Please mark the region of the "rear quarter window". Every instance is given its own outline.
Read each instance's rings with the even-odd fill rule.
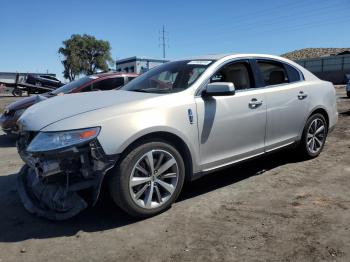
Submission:
[[[291,66],[287,64],[284,64],[284,66],[287,72],[289,80],[289,82],[296,82],[304,80],[303,76],[299,72],[298,70]]]

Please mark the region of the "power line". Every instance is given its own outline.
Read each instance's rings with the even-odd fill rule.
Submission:
[[[343,22],[349,22],[350,17],[342,16],[344,17],[339,17],[334,19],[330,21],[324,21],[322,22],[314,21],[306,23],[300,23],[292,25],[288,25],[288,26],[282,24],[275,28],[260,30],[254,34],[259,35],[265,35],[269,33],[278,33],[279,35],[294,31],[304,30],[310,28],[315,28],[320,27],[327,26],[340,23]],[[227,37],[227,35],[222,34],[220,35],[216,35],[209,40],[213,41],[217,41],[219,40]],[[250,36],[251,34],[252,33],[246,31],[244,32],[235,33],[235,36]],[[204,41],[202,40],[198,39],[194,40],[196,41],[186,42],[181,43],[187,45],[191,44],[195,44],[197,42]]]
[[[271,26],[282,24],[286,24],[288,22],[297,22],[301,19],[307,19],[318,18],[318,20],[324,19],[324,15],[339,9],[339,6],[334,6],[332,3],[331,5],[321,6],[323,7],[314,8],[311,10],[304,10],[298,11],[294,13],[289,14],[285,14],[276,10],[275,14],[271,15],[271,19],[265,19],[267,12],[261,13],[259,15],[246,19],[242,19],[242,17],[237,16],[236,18],[240,20],[231,25],[227,22],[225,27],[219,28],[223,26],[215,26],[215,35],[222,34],[222,33],[226,35],[232,32],[241,31],[259,27],[272,25]],[[207,29],[201,30],[196,27],[196,31],[192,32],[188,32],[191,36],[202,35],[203,33],[207,33]],[[340,16],[339,11],[336,16]],[[341,11],[347,12],[346,9]],[[298,19],[296,19],[296,14]]]
[[[215,34],[209,40],[221,39],[233,34],[236,36],[241,35],[251,35],[250,29],[254,29],[258,26],[260,30],[254,32],[254,34],[258,34],[272,32],[279,30],[279,33],[284,33],[288,31],[292,31],[296,29],[301,29],[312,27],[318,27],[321,25],[325,26],[330,24],[334,24],[334,22],[343,22],[348,21],[348,16],[346,16],[346,10],[337,13],[337,17],[330,20],[325,20],[322,14],[326,14],[331,11],[335,11],[332,6],[324,6],[320,8],[314,8],[313,10],[309,11],[304,10],[298,13],[299,16],[297,20],[295,18],[293,14],[285,15],[281,14],[274,16],[272,20],[266,21],[257,20],[251,19],[251,21],[244,20],[237,24],[233,26],[228,26],[224,31],[220,30],[216,30]],[[196,40],[181,42],[181,44],[192,44],[200,41],[204,41],[199,37],[196,37]],[[306,23],[305,23],[303,18],[310,20]],[[265,28],[269,26],[272,26],[272,28]],[[191,35],[195,35],[194,31]],[[202,36],[205,38],[208,36]],[[277,28],[274,26],[277,25]]]
[[[165,59],[166,55],[166,47],[169,47],[168,42],[169,44],[169,36],[168,36],[169,34],[166,30],[165,32],[165,27],[163,24],[162,30],[160,31],[160,35],[159,39],[161,48],[162,46],[163,55],[163,59]]]
[[[239,23],[243,20],[247,19],[247,21],[251,21],[253,19],[260,18],[258,17],[266,16],[267,13],[272,14],[274,14],[282,12],[287,9],[291,9],[296,8],[303,9],[304,7],[309,5],[309,1],[302,0],[299,2],[295,0],[291,3],[287,4],[283,2],[275,5],[273,7],[269,7],[251,11],[240,13],[238,9],[234,16],[225,18],[225,22],[217,22],[217,19],[209,21],[205,23],[198,23],[195,25],[196,29],[197,32],[199,28],[206,30],[208,26],[215,27],[215,28],[222,27],[226,27],[228,23],[238,22]]]

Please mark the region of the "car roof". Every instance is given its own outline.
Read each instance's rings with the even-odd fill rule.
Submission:
[[[225,57],[231,55],[229,54],[207,54],[209,55],[204,55],[189,57],[185,57],[181,59],[175,59],[178,60],[218,60]]]
[[[184,58],[178,60],[219,60],[225,58],[233,58],[238,57],[236,58],[243,57],[255,57],[264,58],[277,59],[284,60],[284,58],[279,56],[272,55],[266,54],[246,53],[228,53],[226,54],[215,54],[203,55],[191,57]]]
[[[101,78],[112,76],[119,76],[136,77],[140,75],[135,73],[118,72],[105,72],[107,73],[102,73],[91,75],[92,77]]]

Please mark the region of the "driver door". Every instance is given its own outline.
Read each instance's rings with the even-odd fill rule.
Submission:
[[[232,82],[237,92],[233,95],[229,96],[195,97],[197,108],[199,135],[199,146],[201,166],[201,170],[207,171],[257,155],[264,153],[264,145],[266,121],[266,107],[264,93],[263,89],[256,89],[254,77],[248,60],[236,61],[225,65],[215,74],[211,77],[210,82]]]

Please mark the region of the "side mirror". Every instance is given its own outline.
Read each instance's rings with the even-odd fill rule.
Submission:
[[[230,96],[235,94],[235,90],[234,85],[232,82],[214,82],[216,83],[211,83],[206,86],[202,93],[202,96]]]

